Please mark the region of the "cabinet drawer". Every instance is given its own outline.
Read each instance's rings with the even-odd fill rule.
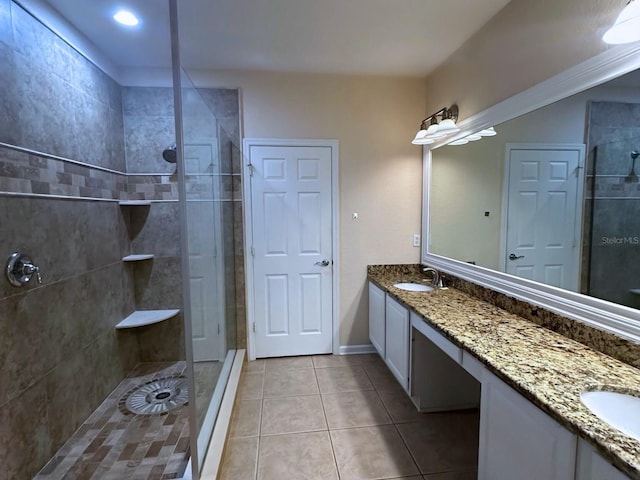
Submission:
[[[483,372],[485,368],[484,365],[471,354],[466,351],[463,351],[462,360],[462,365],[465,370],[477,380],[481,382],[482,380]]]

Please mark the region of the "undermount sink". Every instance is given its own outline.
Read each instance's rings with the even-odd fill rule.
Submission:
[[[413,283],[397,283],[393,285],[396,288],[403,290],[417,292],[429,292],[434,290],[434,287],[421,284]]]
[[[586,391],[582,393],[580,398],[582,402],[589,410],[606,423],[623,433],[640,441],[640,397],[628,394],[605,390],[598,390],[594,391]]]

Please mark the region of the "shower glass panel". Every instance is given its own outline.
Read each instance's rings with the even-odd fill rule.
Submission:
[[[200,469],[215,422],[235,353],[235,317],[233,308],[229,308],[235,296],[234,285],[234,269],[225,262],[225,251],[234,232],[224,225],[233,225],[224,217],[223,173],[224,163],[228,158],[228,142],[213,112],[207,96],[208,90],[195,88],[187,73],[181,70],[182,130],[184,169],[181,200],[184,204],[183,212],[186,216],[186,227],[183,242],[185,261],[188,296],[184,299],[189,302],[187,309],[191,327],[190,362],[193,393],[190,398],[191,418],[193,427],[192,440],[198,444],[192,447],[192,463]]]
[[[594,175],[589,179],[591,183],[589,190],[593,192],[591,224],[590,258],[588,282],[588,294],[603,299],[635,308],[640,307],[640,275],[637,268],[640,263],[640,186],[638,174],[640,174],[640,137],[631,137],[620,140],[606,142],[595,146],[592,150]]]

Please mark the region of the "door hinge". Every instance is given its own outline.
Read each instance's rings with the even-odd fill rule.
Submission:
[[[217,334],[220,335],[221,331],[220,324],[218,324],[217,327]]]
[[[255,257],[255,247],[253,246],[251,246],[250,251],[251,252],[251,256]]]
[[[256,326],[254,321],[252,324],[252,329],[255,334],[256,331]]]

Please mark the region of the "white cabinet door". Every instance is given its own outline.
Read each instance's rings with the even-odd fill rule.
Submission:
[[[576,452],[576,437],[567,430],[496,377],[485,370],[482,385],[479,460],[478,480],[574,480]]]
[[[409,344],[410,342],[409,329],[410,322],[408,309],[387,295],[386,300],[386,329],[385,360],[387,365],[393,374],[400,383],[404,390],[408,392],[409,384]]]
[[[618,470],[594,450],[594,448],[581,438],[578,443],[578,450],[577,465],[576,480],[627,480],[630,478]]]
[[[372,344],[382,358],[385,359],[385,295],[384,291],[371,282],[369,282],[369,337]]]

